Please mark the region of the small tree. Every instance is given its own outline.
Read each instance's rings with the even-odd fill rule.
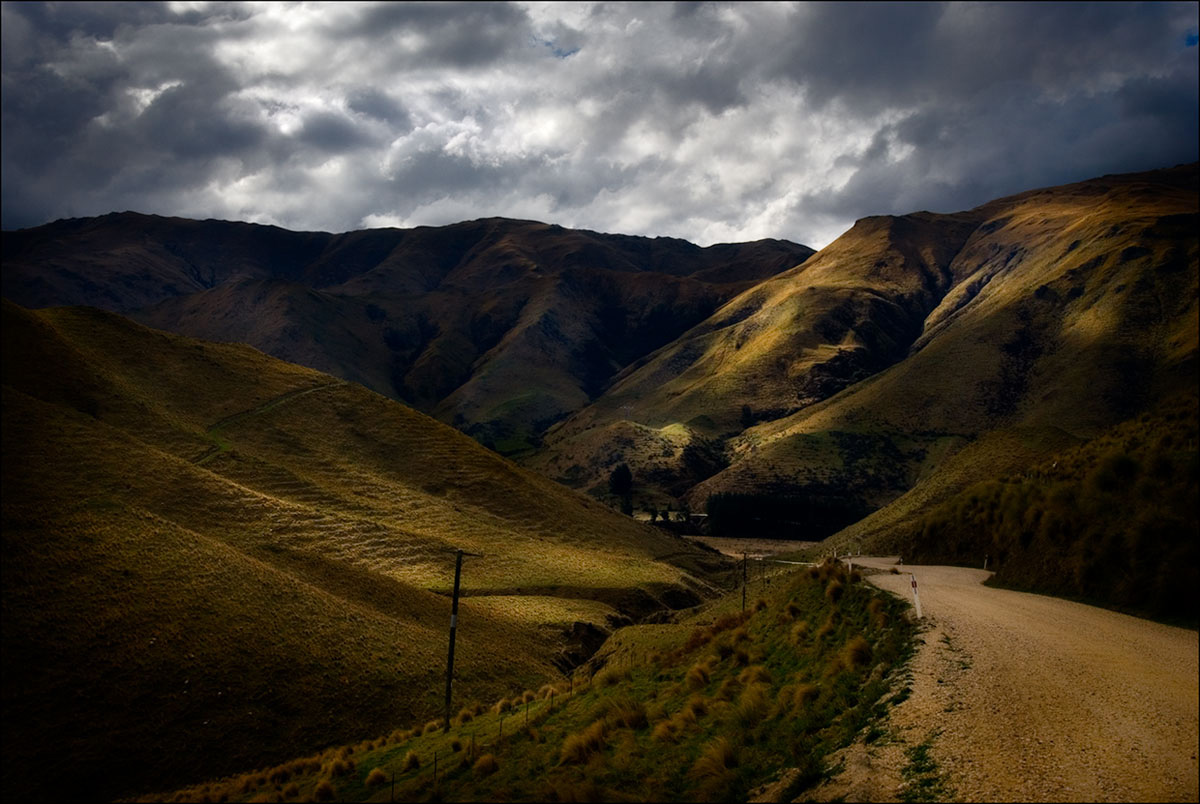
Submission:
[[[609,480],[610,490],[614,495],[621,497],[626,497],[630,495],[632,491],[632,474],[627,464],[623,463],[615,468],[610,474]]]

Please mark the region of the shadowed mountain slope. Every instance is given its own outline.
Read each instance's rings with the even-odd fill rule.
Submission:
[[[254,767],[440,712],[454,547],[483,554],[466,561],[456,668],[456,705],[541,683],[587,652],[564,634],[595,633],[652,610],[692,604],[708,593],[715,558],[511,464],[453,429],[356,385],[268,357],[247,346],[213,344],[155,331],[93,308],[59,308],[35,312],[3,303],[3,717],[5,794],[17,798],[120,796]],[[48,756],[57,757],[54,774],[44,773]]]
[[[758,281],[803,262],[813,250],[783,240],[701,247],[681,240],[602,234],[531,222],[492,218],[441,227],[371,230],[339,234],[291,232],[274,227],[121,213],[4,233],[4,296],[28,307],[83,303],[125,313],[154,327],[211,340],[246,343],[283,359],[322,370],[407,402],[508,454],[530,449],[546,428],[596,397],[620,369],[704,319],[724,301]]]
[[[836,499],[843,525],[927,482],[957,488],[1097,434],[1172,392],[1197,382],[1197,169],[1193,165],[1148,173],[1115,176],[1003,198],[964,213],[867,218],[806,262],[729,300],[715,315],[620,374],[604,396],[548,433],[545,449],[527,463],[576,487],[601,489],[614,462],[627,461],[648,498],[665,491],[700,507],[716,493],[765,494],[821,504]]]

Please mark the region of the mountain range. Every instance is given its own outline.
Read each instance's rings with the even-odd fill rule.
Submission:
[[[618,514],[609,479],[621,464],[630,467],[635,507],[707,509],[712,530],[816,539],[841,550],[884,548],[969,564],[990,555],[1004,582],[1172,615],[1195,585],[1195,512],[1200,188],[1196,164],[1025,192],[965,211],[865,218],[819,253],[782,239],[701,247],[679,240],[602,234],[497,218],[440,226],[333,234],[122,213],[3,233],[3,647],[4,781],[14,799],[136,795],[280,761],[439,714],[454,549],[467,550],[457,686],[463,700],[483,701],[573,671],[615,627],[700,603],[727,581],[728,562],[693,543]],[[1113,556],[1153,550],[1160,533],[1171,534],[1159,559],[1113,577]],[[58,754],[67,760],[51,775],[25,772]]]
[[[120,312],[150,326],[209,340],[247,343],[269,354],[364,385],[444,421],[544,475],[604,499],[613,468],[631,466],[637,507],[703,507],[714,494],[757,495],[791,499],[816,527],[781,527],[790,535],[820,538],[878,510],[886,523],[906,506],[1095,436],[1166,394],[1196,385],[1196,164],[1025,192],[966,211],[865,218],[815,256],[809,248],[779,239],[701,248],[681,240],[600,234],[526,221],[488,219],[441,227],[328,234],[218,221],[195,221],[122,213],[4,233],[3,294],[26,307],[84,303]]]

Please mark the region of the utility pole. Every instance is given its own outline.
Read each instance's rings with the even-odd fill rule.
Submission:
[[[444,732],[448,733],[450,726],[450,719],[452,692],[452,684],[458,609],[462,560],[464,555],[480,557],[482,554],[466,553],[461,549],[455,549],[456,561],[453,591],[446,679]]]
[[[744,550],[743,555],[743,572],[742,605],[742,611],[744,614],[746,606],[746,594],[747,572],[747,554]]]

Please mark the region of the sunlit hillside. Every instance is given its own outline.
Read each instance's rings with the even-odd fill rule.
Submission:
[[[3,688],[6,796],[112,797],[227,773],[432,716],[440,711],[455,547],[483,555],[465,561],[456,672],[459,696],[497,696],[514,683],[541,686],[592,649],[610,624],[654,610],[693,604],[711,592],[715,558],[513,465],[458,432],[364,388],[270,358],[248,347],[212,344],[147,329],[115,315],[84,307],[28,311],[5,301],[3,325]],[[43,764],[45,756],[59,757],[52,774]]]
[[[528,464],[580,488],[602,488],[612,461],[627,461],[646,498],[688,487],[682,498],[698,511],[711,494],[735,492],[787,497],[848,499],[870,511],[943,473],[947,490],[1010,469],[1132,417],[1163,396],[1197,383],[1197,168],[1193,165],[1148,173],[1108,177],[1016,195],[957,215],[923,214],[865,219],[807,262],[732,299],[711,318],[624,372],[603,397],[550,432],[545,449]],[[727,464],[686,461],[688,443],[694,455],[722,451]]]

